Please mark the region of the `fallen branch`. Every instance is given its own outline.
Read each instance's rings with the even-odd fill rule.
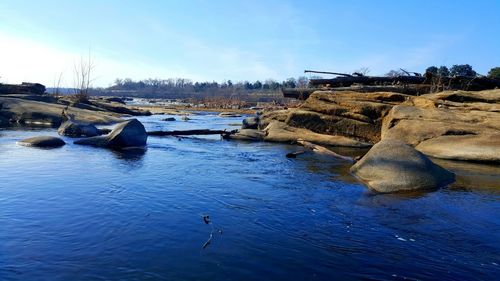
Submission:
[[[228,133],[228,131],[224,130],[217,130],[201,129],[198,129],[194,130],[183,130],[177,131],[179,130],[169,131],[152,131],[148,132],[149,137],[150,136],[171,136],[192,135],[220,135]]]
[[[322,146],[303,140],[297,140],[297,143],[305,148],[313,151],[314,152],[323,154],[341,159],[346,161],[353,162],[354,162],[353,158],[346,156],[338,154]]]
[[[300,151],[288,153],[286,155],[287,158],[295,158],[299,155],[303,154],[306,152],[303,150],[301,151]]]

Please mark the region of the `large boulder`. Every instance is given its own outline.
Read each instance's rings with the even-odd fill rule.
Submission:
[[[120,123],[114,127],[112,131],[108,135],[104,136],[99,136],[82,139],[74,142],[76,144],[83,145],[87,145],[99,147],[119,148],[136,147],[140,147],[146,145],[148,135],[142,123],[136,119],[133,119]]]
[[[18,142],[20,145],[32,147],[48,148],[52,148],[59,147],[65,145],[65,142],[61,139],[57,137],[45,136],[39,136],[37,137],[33,137],[25,139],[22,140]]]
[[[65,122],[61,124],[61,125],[58,129],[58,134],[63,136],[76,137],[90,137],[97,136],[101,134],[100,130],[95,126],[91,124],[89,124],[81,123],[69,120]]]
[[[454,181],[454,174],[435,164],[426,156],[409,145],[399,140],[383,140],[373,146],[363,158],[351,167],[350,171],[372,189],[378,192],[385,193],[404,191],[433,189],[447,185]]]

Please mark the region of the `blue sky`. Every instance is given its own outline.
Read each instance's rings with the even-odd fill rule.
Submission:
[[[181,0],[175,1],[46,1],[0,0],[0,82],[38,81],[50,86],[59,75],[63,73],[63,84],[71,85],[73,65],[90,50],[96,66],[94,73],[96,86],[108,86],[116,77],[134,79],[180,77],[196,80],[221,81],[228,79],[235,81],[273,78],[278,80],[303,75],[303,69],[311,69],[352,72],[362,67],[369,67],[371,75],[380,75],[399,67],[420,72],[430,65],[447,65],[469,63],[480,73],[486,74],[489,69],[500,65],[500,1],[348,1],[282,1],[278,0],[256,1]]]

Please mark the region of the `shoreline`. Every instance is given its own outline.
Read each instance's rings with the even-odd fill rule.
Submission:
[[[198,111],[209,112],[218,112],[216,113],[226,112],[238,114],[255,114],[260,110],[246,109],[235,109],[213,108],[209,108],[203,107],[203,108],[184,106],[178,105],[180,106],[175,106],[141,105],[127,105],[128,107],[142,110],[146,110],[154,114],[182,114],[182,112],[194,112]]]

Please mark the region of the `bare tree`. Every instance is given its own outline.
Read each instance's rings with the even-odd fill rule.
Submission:
[[[94,61],[89,50],[87,58],[81,57],[79,63],[75,62],[74,67],[74,81],[75,97],[77,102],[84,102],[88,101],[89,94],[89,90],[93,81],[92,74],[95,67]]]
[[[370,72],[370,68],[366,67],[362,67],[360,68],[353,73],[357,73],[362,75],[360,76],[365,76]]]
[[[61,91],[61,85],[63,74],[63,72],[60,72],[58,78],[54,79],[53,89],[52,94],[56,96],[58,96],[62,94]]]

